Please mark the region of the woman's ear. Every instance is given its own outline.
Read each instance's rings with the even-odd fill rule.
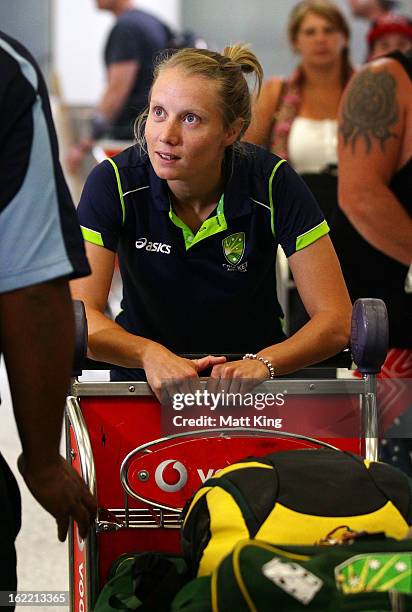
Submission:
[[[231,145],[238,140],[242,129],[244,125],[244,118],[239,117],[232,123],[226,131],[225,144],[226,147]]]

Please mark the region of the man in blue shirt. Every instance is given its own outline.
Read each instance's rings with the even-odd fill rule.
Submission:
[[[95,502],[80,477],[59,454],[59,448],[65,399],[71,371],[74,333],[73,311],[67,280],[86,275],[90,272],[70,195],[59,163],[57,143],[46,88],[38,67],[26,49],[7,35],[0,33],[0,101],[2,112],[0,123],[0,163],[2,170],[0,185],[0,351],[4,356],[9,380],[14,412],[23,452],[19,459],[19,468],[29,489],[40,504],[57,519],[59,540],[65,540],[70,516],[78,522],[81,535],[85,537],[95,514]],[[14,541],[20,527],[20,498],[16,480],[0,454],[0,591],[16,591],[16,565]]]
[[[91,149],[95,140],[103,136],[116,140],[129,141],[133,139],[133,125],[135,117],[146,107],[148,93],[152,82],[154,59],[159,52],[169,46],[171,35],[170,29],[156,17],[136,8],[131,0],[96,0],[97,7],[102,10],[108,10],[116,17],[116,21],[109,34],[104,51],[104,60],[107,72],[107,84],[97,107],[91,118],[90,135],[72,148],[68,160],[70,170],[76,172],[83,158]]]

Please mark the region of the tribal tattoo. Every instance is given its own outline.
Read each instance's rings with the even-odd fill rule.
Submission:
[[[367,153],[371,150],[374,138],[378,141],[383,152],[386,142],[390,137],[399,138],[396,134],[390,131],[390,127],[397,123],[399,116],[399,108],[396,98],[396,82],[392,75],[387,72],[374,72],[369,69],[356,76],[350,87],[343,108],[343,123],[340,129],[344,139],[345,146],[351,143],[353,152],[358,138],[364,139]]]

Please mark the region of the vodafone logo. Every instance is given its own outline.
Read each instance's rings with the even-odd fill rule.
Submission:
[[[163,491],[169,493],[174,493],[182,489],[188,483],[188,473],[184,464],[179,461],[173,459],[169,459],[161,462],[157,467],[155,473],[155,481],[158,487]],[[201,483],[203,483],[221,470],[218,469],[210,468],[204,470],[196,467],[196,471],[199,477]],[[176,481],[176,477],[179,479]]]
[[[158,242],[153,242],[149,241],[144,237],[135,240],[135,248],[140,250],[141,249],[151,252],[155,252],[169,255],[171,251],[171,245],[166,244]]]
[[[162,491],[171,493],[176,492],[183,488],[187,482],[188,478],[187,470],[181,462],[173,460],[166,460],[160,463],[156,469],[155,474],[155,481],[157,485]],[[166,469],[170,464],[173,464],[173,469],[177,472],[178,476],[178,481],[172,484],[166,482],[164,477],[164,473]]]

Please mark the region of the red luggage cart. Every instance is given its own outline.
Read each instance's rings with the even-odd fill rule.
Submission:
[[[153,550],[175,553],[179,551],[180,512],[185,502],[200,485],[216,471],[247,456],[260,456],[280,450],[326,446],[355,452],[372,460],[377,460],[378,426],[376,399],[376,375],[385,358],[387,342],[387,319],[384,304],[378,300],[359,300],[355,305],[352,322],[352,355],[364,377],[357,379],[279,379],[263,383],[265,392],[287,395],[292,428],[288,431],[262,427],[251,428],[239,427],[204,429],[161,437],[161,407],[145,382],[81,382],[75,377],[72,382],[70,395],[67,399],[66,420],[67,457],[97,497],[99,509],[95,527],[85,541],[80,538],[75,523],[71,525],[69,536],[71,611],[91,611],[113,561],[122,553]],[[86,339],[83,305],[79,302],[75,307],[78,326],[77,354],[84,355]],[[318,435],[310,435],[315,429]]]

